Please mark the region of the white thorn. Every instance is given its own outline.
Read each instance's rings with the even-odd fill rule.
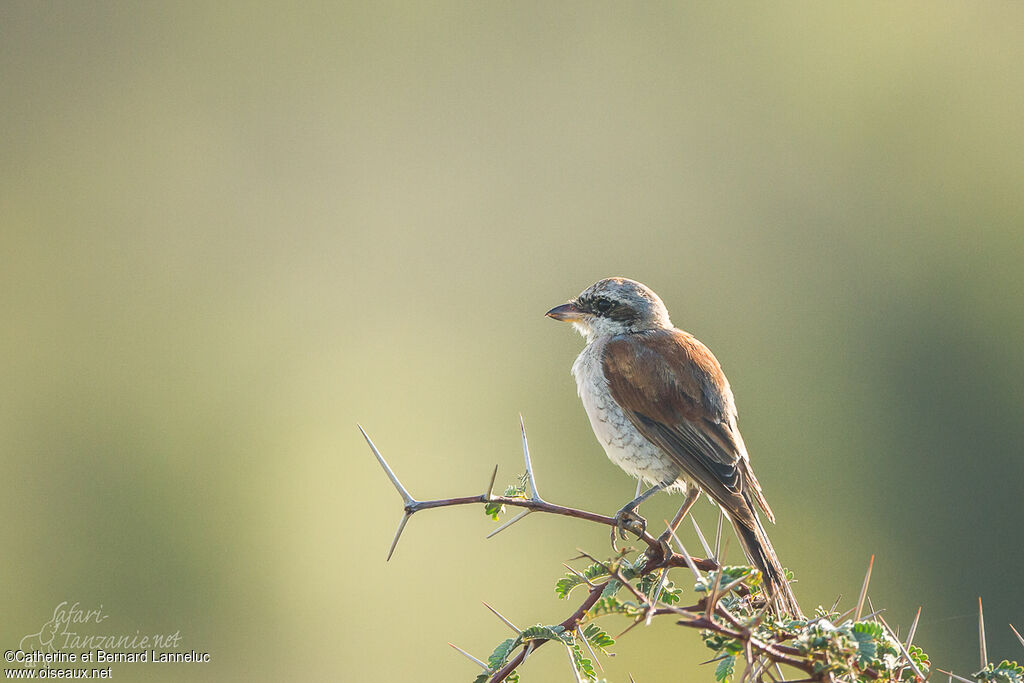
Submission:
[[[939,669],[935,669],[940,672],[947,674],[950,678],[951,681],[954,678],[963,683],[974,683],[974,682],[948,671],[946,671]]]
[[[916,675],[921,681],[925,681],[926,679],[922,672],[911,658],[907,649],[889,626],[884,619],[880,619],[883,626],[886,630],[891,638],[895,641],[907,662]]]
[[[719,555],[721,548],[722,532],[723,528],[724,512],[720,506],[719,508],[719,515],[717,525],[714,555],[714,559],[717,563],[722,564],[722,560]]]
[[[697,581],[701,581],[701,575],[694,562],[681,541],[674,531],[670,534],[680,548],[685,561]]]
[[[412,514],[407,512],[403,516],[399,524],[397,529],[387,556],[386,561],[390,560],[395,550],[406,525]]]
[[[981,597],[978,598],[979,618],[979,643],[981,666],[982,670],[988,665],[987,652],[984,623],[982,603]]]
[[[390,467],[361,425],[357,424],[357,426],[367,442],[369,446],[402,498],[406,506],[417,502],[402,485],[397,476]]]
[[[576,631],[578,636],[586,646],[588,650],[591,654],[594,662],[602,672],[604,671],[603,666],[596,653],[584,634],[580,624],[577,622]]]
[[[1024,635],[1023,637],[1012,624],[1009,624],[1009,625],[1011,629],[1023,646],[1024,646]]]
[[[908,635],[905,647],[909,650],[912,644],[913,639],[918,625],[922,607],[921,609],[920,605],[918,610],[908,633]]]
[[[485,672],[490,671],[490,667],[486,664],[469,653],[461,648],[449,642],[449,645],[467,658],[475,663],[481,667]]]
[[[646,615],[645,626],[650,626],[653,618],[653,613],[662,592],[667,581],[668,569],[666,568],[661,571],[661,575],[655,591],[651,606]]]
[[[829,611],[830,614],[836,611],[837,608],[842,598],[842,594],[839,594],[835,602]]]
[[[532,512],[532,510],[528,509],[506,522],[486,536],[487,539],[491,538],[520,520]]]
[[[867,595],[868,588],[873,566],[874,556],[872,554],[864,580],[857,604],[854,616],[854,621],[860,621],[864,603]]]
[[[907,648],[903,646],[892,632],[890,628],[889,631],[893,638],[897,643],[901,650],[907,662],[918,677],[920,681],[924,681],[927,679],[916,664],[911,658]]]
[[[492,497],[494,484],[496,479],[496,475],[498,470],[498,465],[496,464],[492,473],[489,484],[485,493],[485,500],[490,501]]]
[[[567,568],[571,572],[581,580],[586,583],[587,587],[594,588],[597,586],[592,582],[583,574],[569,565],[563,562],[563,566]]]
[[[861,620],[864,621],[871,619],[887,611],[886,608],[880,608],[882,609],[875,610],[863,616]]]
[[[522,632],[521,630],[494,608],[486,602],[482,602],[482,604],[518,635]]]
[[[698,537],[707,557],[716,558],[703,535],[695,518],[691,513],[689,516],[698,536]]]
[[[542,500],[539,493],[536,482],[531,461],[524,421],[521,413],[520,415],[521,430],[522,438],[522,442],[526,472],[531,489],[531,499],[538,502]]]

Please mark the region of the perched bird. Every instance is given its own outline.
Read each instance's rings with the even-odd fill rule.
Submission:
[[[588,341],[572,367],[582,401],[596,436],[610,459],[629,474],[653,486],[621,509],[616,516],[621,534],[629,526],[644,528],[645,522],[634,510],[644,500],[661,490],[687,493],[685,501],[672,525],[678,525],[702,491],[719,505],[732,522],[748,560],[761,571],[770,603],[777,611],[800,617],[800,610],[757,512],[758,506],[769,520],[776,521],[750,465],[749,457],[738,428],[733,393],[719,363],[710,350],[688,332],[674,328],[664,303],[652,290],[637,281],[617,277],[600,280],[566,303],[549,310],[546,316],[571,323]]]

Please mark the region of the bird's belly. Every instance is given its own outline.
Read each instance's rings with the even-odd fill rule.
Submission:
[[[626,416],[612,397],[599,362],[599,353],[588,347],[574,366],[578,390],[595,435],[611,461],[632,476],[642,479],[652,485],[666,481],[679,480],[675,488],[680,490],[687,485],[680,477],[680,469],[662,450],[643,436]]]

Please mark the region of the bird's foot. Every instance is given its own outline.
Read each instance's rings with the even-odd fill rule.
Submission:
[[[613,546],[615,545],[615,531],[618,530],[620,538],[624,540],[627,538],[626,533],[628,531],[635,533],[638,537],[643,535],[646,530],[647,523],[645,519],[636,512],[634,508],[627,506],[618,511],[614,517],[616,524],[611,533]]]

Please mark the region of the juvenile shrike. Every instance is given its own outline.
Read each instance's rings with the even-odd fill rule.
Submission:
[[[674,525],[678,524],[702,491],[728,515],[749,561],[761,571],[770,602],[776,610],[798,618],[802,614],[756,510],[758,506],[773,523],[775,519],[752,469],[738,426],[733,394],[720,365],[708,348],[690,334],[674,327],[662,299],[645,285],[625,278],[607,278],[592,285],[575,298],[546,312],[554,320],[571,322],[588,342],[572,367],[582,402],[597,438],[611,460],[629,474],[653,486],[617,512],[620,531],[628,524],[645,525],[634,508],[660,489],[687,493]]]

